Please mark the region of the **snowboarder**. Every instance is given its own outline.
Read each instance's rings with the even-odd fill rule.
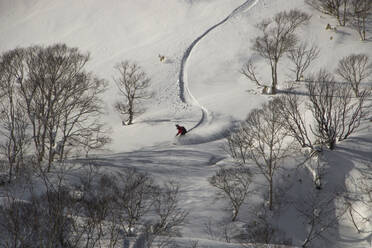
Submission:
[[[186,128],[177,124],[176,123],[176,127],[178,131],[178,134],[177,132],[176,136],[181,135],[185,135],[187,132]]]

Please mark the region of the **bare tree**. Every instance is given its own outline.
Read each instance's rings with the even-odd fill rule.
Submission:
[[[84,148],[86,157],[90,151],[102,149],[106,145],[111,142],[111,140],[108,135],[109,131],[101,120],[102,114],[101,104],[102,102],[101,96],[105,89],[106,83],[98,79],[92,78],[86,78],[87,81],[81,86],[79,95],[74,97],[63,110],[61,114],[62,122],[59,129],[60,133],[56,136],[59,137],[59,141],[55,143],[53,151],[59,155],[60,160],[64,159],[70,150]]]
[[[30,138],[27,132],[28,126],[26,115],[22,107],[22,100],[17,93],[17,88],[18,78],[23,74],[22,61],[24,54],[23,49],[18,49],[4,53],[0,58],[0,134],[3,138],[0,144],[0,153],[4,155],[8,162],[9,171],[8,172],[8,182],[12,180],[14,173],[18,175],[20,167],[24,161],[23,157],[29,144]]]
[[[158,219],[153,226],[153,233],[161,235],[178,235],[176,227],[180,226],[184,221],[188,213],[179,207],[179,186],[177,183],[170,181],[161,188],[155,191],[154,196],[154,204],[153,206]]]
[[[69,215],[72,204],[68,196],[68,191],[63,187],[56,187],[57,191],[50,190],[40,196],[34,195],[27,201],[17,199],[13,196],[9,196],[9,205],[0,207],[0,230],[1,236],[0,245],[3,247],[75,247],[69,241],[72,234],[72,227]]]
[[[359,169],[359,173],[349,176],[345,184],[346,188],[345,192],[343,196],[344,203],[347,208],[350,217],[354,226],[358,233],[372,233],[371,218],[371,214],[369,210],[372,208],[372,178],[371,165],[369,162]]]
[[[243,125],[242,131],[249,142],[249,151],[248,149],[247,157],[254,162],[266,179],[269,185],[268,195],[269,201],[269,209],[273,210],[274,192],[274,177],[283,159],[288,156],[290,147],[284,142],[287,135],[285,132],[284,125],[279,112],[280,105],[278,100],[276,98],[263,105],[261,109],[253,110],[248,116]]]
[[[361,91],[358,97],[354,97],[353,91],[350,84],[336,82],[331,74],[324,70],[320,70],[317,74],[310,77],[307,81],[306,85],[308,96],[308,100],[303,103],[298,96],[289,94],[279,99],[278,104],[282,106],[280,113],[283,115],[283,119],[286,124],[286,128],[291,136],[294,137],[301,147],[308,147],[315,151],[314,145],[322,144],[327,145],[330,149],[334,149],[337,141],[341,141],[348,138],[359,126],[361,120],[366,114],[365,103],[366,97],[370,94],[368,89]],[[313,114],[307,125],[304,115],[304,110],[309,110]],[[306,104],[306,109],[300,106]]]
[[[238,132],[233,132],[226,138],[227,140],[227,151],[230,155],[233,158],[240,163],[245,164],[246,162],[246,156],[249,146],[246,141],[244,136],[240,135],[242,134]]]
[[[312,132],[311,125],[313,118],[305,120],[306,111],[310,111],[306,107],[305,100],[301,100],[299,95],[295,94],[288,94],[277,98],[281,101],[279,103],[281,107],[280,109],[280,113],[285,124],[285,128],[287,131],[287,135],[288,135],[294,138],[299,146],[299,151],[301,151],[305,158],[304,162],[299,165],[304,165],[309,171],[312,175],[314,184],[317,189],[321,189],[321,181],[323,169],[323,164],[321,163],[322,151],[322,147]]]
[[[368,56],[364,54],[352,54],[345,57],[340,60],[336,72],[339,76],[347,82],[350,83],[355,93],[355,96],[358,97],[360,96],[360,85],[362,81],[366,79],[372,75],[372,64],[369,60]]]
[[[237,168],[230,168],[226,169],[222,168],[217,171],[216,174],[209,179],[210,184],[215,187],[224,192],[224,193],[229,200],[232,206],[233,212],[232,221],[236,220],[239,213],[239,209],[244,202],[249,193],[249,187],[252,181],[251,177],[251,173],[249,169],[241,166]]]
[[[98,122],[92,126],[82,130],[76,135],[71,136],[69,142],[69,147],[75,147],[83,149],[85,153],[85,157],[88,158],[89,152],[92,151],[96,151],[102,149],[106,144],[110,143],[112,139],[107,135],[109,131],[104,124]],[[65,146],[61,147],[61,141],[58,142],[55,150],[60,156],[60,162],[65,158],[60,155],[66,155],[69,153],[65,150]]]
[[[273,212],[268,210],[267,206],[264,204],[259,204],[250,209],[250,215],[249,220],[244,227],[245,231],[240,238],[240,242],[243,247],[251,247],[252,243],[257,244],[267,244],[257,247],[267,247],[268,245],[273,247],[285,247],[282,245],[292,245],[292,241],[285,238],[285,233],[282,231],[275,225]]]
[[[159,247],[165,247],[169,244],[172,237],[179,235],[178,227],[183,224],[188,214],[188,212],[181,209],[179,205],[179,185],[176,183],[171,181],[166,183],[165,183],[163,187],[159,187],[154,190],[152,197],[154,199],[153,208],[155,216],[155,220],[153,220],[146,224],[143,232],[146,243],[146,247],[151,248],[155,240],[161,236],[162,238],[157,242]]]
[[[278,71],[278,62],[283,55],[295,46],[297,42],[297,38],[294,33],[297,28],[302,25],[307,23],[311,19],[309,15],[298,10],[291,10],[288,12],[280,12],[272,18],[263,21],[257,24],[257,28],[262,32],[262,36],[259,36],[254,39],[254,43],[252,49],[269,62],[271,68],[272,80],[271,92],[275,95],[278,82],[277,69]],[[257,83],[256,77],[251,63],[249,62],[247,67],[242,69],[243,74]]]
[[[113,248],[119,246],[117,245],[128,236],[123,235],[122,210],[117,204],[120,198],[120,191],[124,190],[119,176],[108,174],[102,174],[94,167],[90,166],[80,178],[80,182],[75,185],[77,191],[72,194],[76,200],[71,216],[74,220],[73,225],[73,235],[71,240],[80,247],[102,247],[102,241],[105,241],[105,247]]]
[[[141,113],[141,109],[139,105],[139,102],[148,98],[151,97],[147,90],[150,84],[150,80],[142,69],[136,63],[132,63],[128,61],[124,61],[116,65],[115,68],[119,74],[118,78],[113,78],[115,82],[123,99],[115,103],[115,108],[120,114],[128,117],[126,124],[128,125],[132,124],[134,116]]]
[[[124,229],[128,236],[134,236],[136,229],[140,223],[141,218],[150,211],[153,203],[153,199],[151,197],[154,191],[154,186],[153,179],[149,175],[138,172],[133,169],[127,169],[124,174],[121,174],[120,177],[123,183],[117,197],[117,203],[118,208],[122,209],[122,213],[120,219]]]
[[[359,127],[361,119],[366,115],[365,101],[369,93],[368,89],[361,92],[360,97],[355,97],[350,84],[344,83],[337,83],[329,72],[322,70],[316,75],[306,84],[308,96],[302,100],[299,95],[292,93],[282,96],[278,100],[278,105],[280,105],[280,113],[285,124],[285,128],[288,134],[296,140],[302,151],[305,157],[304,164],[312,175],[316,188],[320,189],[322,184],[321,180],[323,172],[322,153],[323,146],[327,146],[331,149],[335,148],[336,142],[346,139]],[[307,110],[311,112],[311,116],[306,114]]]
[[[367,21],[371,15],[372,13],[372,2],[369,0],[351,0],[352,10],[354,20],[353,24],[360,36],[361,40],[366,40],[366,27]]]
[[[308,232],[305,239],[302,244],[302,247],[311,247],[311,245],[315,240],[325,238],[329,229],[334,228],[340,218],[345,214],[347,209],[343,206],[341,207],[337,207],[337,194],[331,194],[327,192],[323,194],[321,191],[313,191],[306,194],[303,194],[304,198],[300,200],[296,201],[294,205],[300,216],[305,219],[304,223],[308,224]]]
[[[222,242],[231,243],[234,238],[236,238],[236,227],[235,223],[230,221],[230,219],[228,219],[224,218],[223,220],[219,221],[214,221],[210,218],[209,217],[208,222],[204,223],[204,229],[207,234],[208,234],[209,238],[213,240],[217,240]]]
[[[336,17],[336,18],[340,25],[345,26],[347,17],[347,8],[349,0],[305,0],[307,1],[304,1],[317,10],[323,13]]]
[[[38,223],[34,223],[33,229],[28,223],[30,217],[33,209],[31,204],[27,202],[21,201],[17,201],[13,196],[9,195],[7,197],[8,202],[7,207],[4,203],[0,208],[0,231],[1,235],[0,244],[3,247],[20,247],[30,245],[31,238],[34,233],[36,228],[38,228]]]
[[[119,215],[116,210],[116,198],[119,190],[117,182],[118,178],[114,176],[106,174],[103,174],[96,178],[94,182],[90,181],[91,185],[83,184],[87,186],[83,192],[83,196],[75,208],[74,216],[80,216],[81,219],[76,221],[76,227],[75,234],[84,233],[80,243],[84,244],[84,247],[96,247],[96,244],[99,244],[101,240],[105,239],[110,241],[110,247],[114,247],[119,238],[119,233],[121,226]]]
[[[247,147],[247,151],[245,155],[245,161],[250,160],[254,162],[269,184],[268,196],[269,200],[269,207],[271,211],[273,209],[274,179],[277,170],[280,166],[280,162],[289,155],[290,146],[285,143],[285,139],[287,135],[285,131],[285,123],[282,119],[280,112],[281,105],[279,99],[275,98],[262,106],[262,108],[253,110],[242,124],[241,128],[237,132],[237,133],[245,143],[245,147]]]
[[[345,26],[348,20],[349,15],[350,15],[349,11],[349,7],[351,0],[341,0],[342,19],[340,24],[341,26]]]
[[[312,62],[318,58],[319,52],[319,48],[313,44],[310,48],[308,44],[309,43],[303,42],[302,43],[294,48],[289,50],[288,57],[293,64],[295,68],[290,69],[295,75],[296,81],[300,81],[304,76],[305,71],[308,69]]]
[[[285,123],[285,128],[288,132],[286,133],[290,136],[294,138],[301,147],[308,147],[314,150],[314,140],[309,129],[305,119],[305,114],[306,108],[304,107],[305,101],[301,99],[299,95],[295,94],[286,94],[288,95],[281,96],[278,101],[279,105],[281,106],[280,111],[281,116],[282,114],[282,119]]]
[[[361,119],[365,116],[366,112],[364,105],[366,98],[369,94],[369,90],[360,91],[358,98],[353,97],[353,91],[349,84],[337,83],[329,72],[321,69],[316,76],[311,77],[306,85],[309,96],[309,108],[312,112],[313,117],[315,121],[315,125],[312,129],[312,133],[317,137],[320,142],[327,145],[331,150],[335,148],[336,142],[346,139],[359,127]]]

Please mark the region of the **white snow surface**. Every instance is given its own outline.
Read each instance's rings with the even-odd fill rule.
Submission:
[[[231,164],[231,160],[224,149],[224,136],[233,128],[252,110],[268,100],[271,96],[256,94],[258,88],[240,74],[239,70],[251,55],[252,38],[258,35],[254,24],[280,11],[298,8],[313,15],[310,24],[299,30],[301,39],[317,44],[321,50],[321,56],[311,69],[315,71],[323,67],[333,71],[339,59],[351,53],[367,53],[372,59],[372,47],[371,36],[367,42],[361,42],[356,32],[347,27],[339,27],[336,33],[324,29],[326,24],[337,25],[336,20],[314,11],[301,0],[77,0],[0,0],[0,53],[15,48],[39,44],[44,45],[63,43],[91,54],[91,60],[87,68],[108,81],[110,86],[104,97],[106,113],[104,121],[111,127],[113,141],[107,153],[95,155],[96,161],[106,171],[118,171],[125,167],[133,167],[153,175],[160,181],[172,179],[181,184],[181,206],[190,212],[187,222],[182,228],[183,240],[200,240],[203,247],[241,247],[237,245],[220,243],[212,239],[205,229],[205,224],[209,222],[217,223],[230,217],[230,211],[226,209],[228,202],[215,199],[216,190],[206,180],[220,167]],[[113,109],[113,104],[119,97],[113,79],[115,75],[114,64],[124,60],[136,61],[151,78],[151,88],[155,97],[146,103],[147,108],[144,114],[136,118],[132,126],[122,126],[121,119]],[[338,166],[326,176],[327,184],[345,185],[348,177],[356,174],[371,160],[372,136],[371,122],[365,120],[360,129],[349,140],[338,145],[336,151],[327,153],[328,159]],[[330,237],[329,247],[342,247],[365,248],[371,247],[371,234],[357,233],[349,218],[342,219]],[[305,225],[291,207],[279,219],[278,224],[295,246],[300,246],[305,237]],[[264,82],[270,83],[270,70],[263,60],[257,58],[259,73]],[[279,66],[279,87],[284,87],[288,77],[287,62],[284,58]],[[180,139],[174,138],[177,122],[192,131]],[[304,185],[294,185],[293,195],[305,194]],[[360,207],[360,211],[372,218],[371,209]],[[166,55],[166,61],[160,62],[157,54]],[[238,223],[244,222],[246,214],[243,210]]]

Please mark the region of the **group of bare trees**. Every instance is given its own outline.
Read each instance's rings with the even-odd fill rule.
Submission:
[[[261,57],[266,60],[270,66],[271,74],[271,93],[276,95],[278,83],[278,64],[281,58],[286,55],[292,65],[290,69],[294,76],[294,81],[301,81],[305,79],[305,73],[313,62],[318,58],[320,51],[316,45],[305,42],[298,44],[299,40],[295,33],[296,29],[302,25],[307,24],[311,16],[299,10],[281,11],[272,18],[266,19],[256,25],[257,29],[263,34],[253,39],[252,50]],[[315,0],[309,0],[308,3],[312,6],[323,12],[336,16],[339,20],[340,24],[346,22],[346,14],[340,14],[343,5],[344,13],[349,9],[349,5],[353,6],[358,26],[358,31],[361,35],[362,39],[366,39],[366,23],[367,19],[372,13],[372,2],[368,0],[329,0],[325,1]],[[342,59],[339,63],[337,74],[343,79],[355,86],[354,91],[358,91],[358,86],[360,82],[369,76],[371,63],[368,63],[368,57],[363,54],[353,54]],[[252,56],[244,65],[240,72],[250,80],[260,86],[265,88],[265,93],[267,93],[266,87],[260,80]]]
[[[102,110],[102,94],[105,90],[107,85],[105,81],[86,71],[85,67],[90,58],[89,54],[83,54],[76,48],[70,48],[63,44],[57,44],[45,47],[35,46],[24,48],[18,48],[3,53],[0,58],[0,134],[2,138],[0,145],[1,153],[6,160],[9,168],[8,172],[9,182],[24,164],[24,157],[30,158],[31,153],[35,164],[45,166],[49,172],[54,160],[62,161],[70,152],[80,150],[85,151],[86,157],[91,150],[100,149],[110,141],[105,125],[101,122]],[[132,124],[134,116],[141,112],[139,101],[151,96],[147,91],[150,80],[137,64],[126,61],[115,66],[120,75],[114,79],[123,98],[122,100],[116,103],[115,108],[123,115],[128,117],[127,124]]]
[[[76,186],[77,192],[65,182],[65,173],[58,173],[57,168],[63,169],[66,165],[66,159],[69,155],[85,153],[86,157],[90,151],[100,149],[110,141],[107,128],[102,121],[103,107],[102,94],[106,91],[107,82],[84,69],[90,58],[88,53],[84,54],[76,48],[71,48],[62,43],[48,46],[32,46],[24,48],[17,48],[3,53],[0,57],[0,157],[2,166],[6,171],[6,181],[10,182],[19,176],[30,172],[35,175],[25,189],[31,193],[31,197],[24,201],[18,200],[14,194],[7,194],[7,203],[0,206],[0,247],[93,247],[102,246],[101,242],[109,240],[109,247],[117,247],[119,240],[125,237],[143,235],[135,242],[145,242],[143,247],[151,247],[155,239],[160,236],[171,236],[177,234],[177,226],[183,222],[187,214],[179,208],[177,203],[179,186],[171,181],[162,186],[156,185],[150,176],[130,169],[117,176],[87,173]],[[114,79],[123,97],[115,106],[121,114],[128,117],[128,124],[132,124],[134,116],[141,112],[139,108],[139,101],[152,96],[146,92],[150,80],[137,64],[126,61],[115,66],[120,75]],[[42,180],[44,190],[34,191],[34,181]],[[164,245],[170,238],[164,238]],[[56,173],[62,175],[55,178]]]
[[[272,74],[271,94],[275,94],[278,82],[277,73],[277,65],[280,58],[286,53],[292,66],[291,70],[296,81],[304,83],[303,92],[299,93],[290,89],[280,96],[275,97],[260,107],[250,112],[238,129],[233,131],[227,138],[227,151],[240,167],[235,168],[221,169],[210,179],[210,183],[224,193],[233,208],[233,222],[238,218],[239,209],[250,195],[250,186],[253,182],[251,177],[252,165],[267,182],[267,206],[270,213],[275,211],[276,181],[279,177],[278,172],[287,158],[294,154],[301,154],[305,157],[301,164],[306,164],[315,185],[314,195],[318,197],[322,184],[323,170],[322,151],[327,148],[331,151],[336,148],[337,143],[349,138],[357,129],[368,113],[366,103],[371,94],[371,87],[365,84],[372,74],[372,64],[368,56],[364,54],[351,54],[340,59],[334,73],[322,69],[315,73],[308,75],[307,71],[312,62],[317,59],[320,51],[318,47],[304,42],[299,44],[294,32],[298,26],[306,23],[310,17],[306,14],[297,10],[286,12],[281,12],[271,19],[265,20],[257,25],[258,29],[262,31],[263,35],[256,38],[252,48],[256,53],[268,61]],[[320,196],[318,200],[311,199],[306,207],[302,206],[298,213],[309,220],[310,230],[303,244],[305,248],[315,239],[320,238],[325,230],[332,227],[337,220],[351,207],[336,210],[340,212],[335,215],[336,209],[330,207],[338,196],[329,199]],[[263,85],[260,81],[251,57],[240,72],[261,87]],[[343,22],[345,17],[339,13],[331,12]],[[344,4],[337,9],[346,8],[347,1],[338,1]],[[326,219],[331,211],[334,216],[324,221],[319,218]],[[312,1],[322,3],[336,1]],[[274,231],[268,228],[266,221],[265,230]]]
[[[264,178],[267,184],[267,209],[271,212],[275,212],[275,204],[278,199],[276,193],[280,191],[276,187],[280,184],[276,181],[280,178],[280,170],[287,158],[295,154],[302,154],[305,147],[311,152],[305,153],[304,163],[312,163],[315,158],[316,166],[307,166],[312,177],[316,191],[322,189],[323,165],[319,162],[322,152],[325,147],[333,150],[338,142],[346,139],[356,131],[367,112],[366,105],[366,97],[370,95],[370,89],[360,89],[357,95],[350,83],[340,83],[335,81],[333,76],[325,70],[321,70],[306,82],[306,92],[303,97],[293,92],[272,99],[261,107],[250,112],[248,116],[242,123],[240,128],[227,137],[227,150],[239,165],[239,167],[228,169],[221,169],[210,179],[210,183],[223,192],[233,209],[233,222],[238,218],[239,209],[246,200],[251,197],[250,186],[253,182],[251,176],[252,164]],[[340,215],[325,220],[324,215],[337,210],[327,208],[333,204],[325,198],[325,205],[317,205],[312,209],[303,207],[299,213],[309,219],[311,230],[303,244],[305,248],[312,240],[320,238],[325,230],[332,227],[335,223],[345,212],[345,207]],[[269,230],[270,223],[266,223],[262,228]],[[318,203],[314,199],[313,204]]]
[[[45,193],[32,192],[32,197],[27,201],[18,201],[10,192],[7,197],[7,203],[0,206],[0,247],[124,247],[132,247],[137,242],[142,242],[144,246],[135,247],[166,247],[170,237],[178,234],[177,229],[185,220],[187,213],[179,207],[178,200],[179,186],[173,182],[158,186],[150,176],[131,169],[125,170],[117,175],[107,174],[101,174],[98,170],[90,168],[81,175],[80,180],[72,185],[66,183],[66,175],[58,174],[58,180],[49,180],[45,185]]]
[[[281,110],[288,132],[298,143],[302,147],[308,147],[314,150],[314,146],[320,144],[327,146],[331,150],[335,149],[336,142],[346,139],[354,132],[367,112],[365,105],[366,97],[369,96],[369,90],[365,89],[356,97],[350,84],[336,82],[330,73],[324,70],[322,70],[312,77],[312,80],[306,83],[307,94],[307,99],[303,99],[299,96],[294,94],[288,94],[280,97],[282,109]],[[304,113],[308,110],[312,115],[306,119]]]
[[[251,111],[237,132],[232,133],[227,139],[228,149],[229,154],[240,164],[245,164],[252,161],[266,178],[269,185],[269,208],[272,209],[273,199],[273,179],[281,161],[287,156],[293,147],[288,145],[288,139],[294,139],[300,148],[308,147],[311,151],[309,155],[318,152],[318,146],[326,146],[332,151],[338,142],[346,139],[359,127],[360,123],[367,114],[366,101],[371,92],[369,87],[360,88],[360,81],[372,73],[371,64],[367,64],[368,58],[364,55],[351,55],[341,60],[336,72],[348,82],[337,82],[332,74],[324,69],[306,79],[305,88],[305,97],[293,92],[277,97],[265,104],[261,108]]]
[[[111,140],[105,133],[105,129],[100,119],[102,112],[102,101],[101,96],[106,87],[106,82],[83,69],[89,60],[89,54],[83,54],[76,48],[70,48],[63,44],[57,44],[45,47],[35,46],[24,48],[19,48],[3,53],[0,58],[0,95],[1,99],[0,110],[0,132],[2,136],[1,152],[7,160],[9,165],[9,181],[13,175],[24,162],[25,157],[33,159],[33,163],[49,171],[54,159],[62,160],[71,152],[78,149],[93,148],[100,148]]]
[[[309,5],[321,12],[335,17],[338,21],[339,25],[344,26],[350,23],[351,27],[355,28],[360,36],[361,40],[366,40],[367,24],[371,17],[372,13],[372,2],[369,0],[305,0]]]
[[[296,152],[300,152],[306,157],[303,163],[313,177],[313,181],[317,190],[322,189],[323,165],[322,160],[322,150],[326,147],[331,150],[335,149],[337,143],[350,137],[357,129],[368,113],[366,102],[371,93],[371,88],[367,85],[362,85],[372,76],[372,64],[368,56],[364,54],[351,54],[342,58],[338,63],[334,74],[322,68],[318,73],[304,75],[311,64],[318,58],[320,51],[316,45],[310,45],[305,42],[298,44],[298,39],[295,34],[295,30],[309,21],[310,16],[298,10],[279,12],[273,17],[258,23],[256,27],[263,33],[253,40],[252,50],[267,61],[270,66],[272,76],[271,93],[276,95],[278,82],[277,69],[279,60],[286,54],[289,62],[293,65],[290,69],[294,76],[294,81],[301,81],[305,83],[305,91],[301,94],[290,89],[287,93],[273,99],[258,109],[254,109],[242,123],[240,128],[227,137],[227,151],[235,161],[239,164],[238,168],[221,169],[210,179],[210,183],[224,193],[231,205],[233,210],[232,222],[237,219],[240,207],[249,196],[249,187],[252,183],[251,172],[246,166],[252,162],[265,179],[268,185],[268,209],[273,212],[275,199],[275,182],[279,169],[287,157]],[[365,40],[365,23],[371,13],[372,1],[356,0],[329,0],[325,1],[309,0],[309,4],[325,13],[335,16],[341,25],[345,25],[351,17],[358,23],[358,31]],[[310,231],[302,246],[307,247],[312,240],[321,237],[323,231],[331,227],[337,219],[345,213],[345,208],[334,218],[323,222],[318,219],[331,212],[336,211],[325,206],[316,205],[319,201],[313,200],[315,208],[307,210],[301,209],[300,213],[310,221]],[[243,67],[240,72],[250,80],[259,86],[263,86],[266,92],[267,87],[260,81],[252,56]],[[331,205],[335,198],[330,200],[324,199],[325,205]],[[355,14],[350,17],[349,13],[351,6]],[[353,218],[353,208],[349,207],[350,214]]]

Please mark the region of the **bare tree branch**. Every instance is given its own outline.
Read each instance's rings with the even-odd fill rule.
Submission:
[[[253,63],[252,59],[249,59],[247,62],[240,71],[240,73],[247,77],[247,78],[255,83],[259,86],[263,86],[259,81],[257,77],[256,68]]]

